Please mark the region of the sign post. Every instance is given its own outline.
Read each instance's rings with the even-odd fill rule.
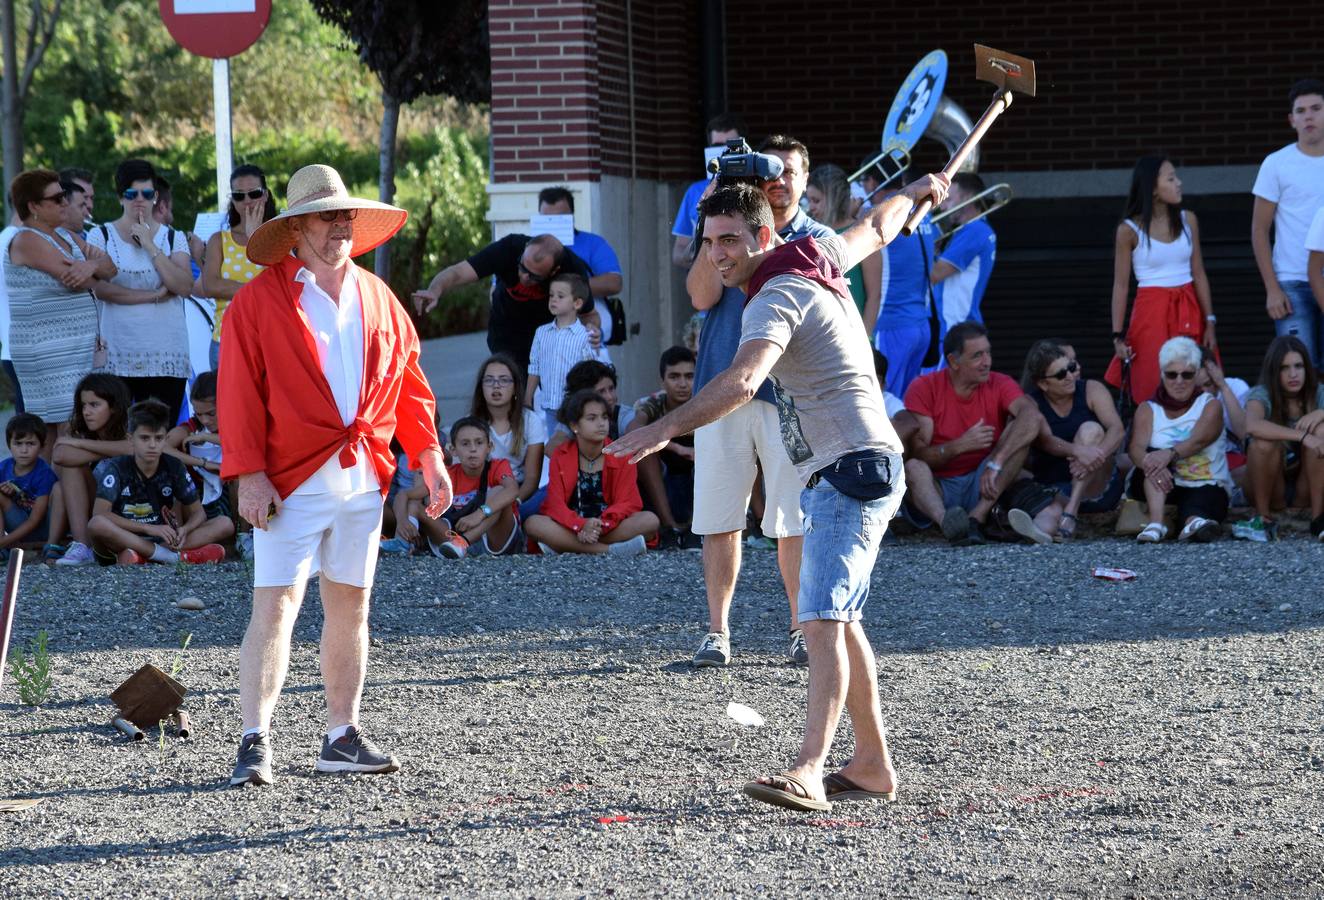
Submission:
[[[213,76],[218,212],[225,209],[232,166],[231,106],[228,59],[248,49],[261,35],[269,22],[272,0],[159,0],[159,7],[165,27],[180,45],[194,54],[214,59]]]

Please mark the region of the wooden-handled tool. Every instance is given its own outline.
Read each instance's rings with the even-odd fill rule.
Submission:
[[[976,59],[976,79],[994,83],[997,88],[991,103],[958,148],[942,171],[949,179],[957,173],[967,157],[998,117],[1012,104],[1013,92],[1034,96],[1036,92],[1035,64],[1026,58],[976,44],[974,48]],[[932,198],[926,198],[915,206],[902,229],[902,235],[911,236],[932,207]]]

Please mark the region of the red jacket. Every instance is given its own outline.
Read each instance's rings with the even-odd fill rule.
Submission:
[[[540,512],[570,530],[578,532],[587,520],[568,507],[568,499],[575,489],[579,468],[577,440],[572,437],[557,448],[551,457],[547,493]],[[629,516],[642,510],[643,505],[637,484],[636,466],[623,457],[604,455],[603,488],[605,507],[601,516],[602,533],[608,533]]]
[[[347,428],[322,370],[306,315],[299,303],[303,285],[293,279],[303,264],[293,256],[265,270],[239,290],[225,314],[218,372],[218,426],[222,448],[222,476],[225,480],[264,471],[282,498],[287,497],[340,449],[339,460],[345,469],[355,465],[359,443],[365,441],[383,493],[387,492],[396,463],[388,447],[394,434],[415,464],[423,450],[440,449],[434,423],[435,399],[419,366],[419,340],[407,313],[380,279],[360,267],[356,272],[361,296],[365,359],[357,417]]]

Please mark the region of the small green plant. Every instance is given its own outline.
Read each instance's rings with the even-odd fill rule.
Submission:
[[[190,644],[192,636],[191,632],[179,631],[179,638],[180,643],[169,673],[171,678],[176,678],[182,671],[184,664],[184,654]]]
[[[26,651],[20,649],[11,661],[11,675],[18,687],[19,695],[22,702],[33,707],[39,706],[48,698],[52,685],[47,633],[42,629],[30,642]]]

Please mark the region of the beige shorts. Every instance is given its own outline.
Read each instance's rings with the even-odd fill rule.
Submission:
[[[334,493],[292,494],[283,501],[280,512],[271,520],[267,530],[254,529],[254,587],[297,586],[301,592],[309,578],[320,573],[333,582],[361,588],[371,588],[377,562],[383,503],[381,492],[370,491],[345,495]]]
[[[803,535],[803,525],[799,502],[803,486],[782,443],[776,409],[772,404],[759,400],[752,400],[724,417],[697,430],[694,436],[695,459],[694,505],[692,531],[696,534],[716,534],[742,530],[746,523],[746,514],[756,474],[756,462],[762,465],[766,497],[765,510],[761,525],[765,535],[778,538]]]

